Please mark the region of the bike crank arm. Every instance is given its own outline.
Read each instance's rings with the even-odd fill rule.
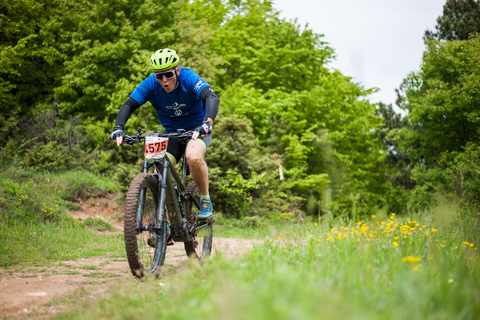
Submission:
[[[199,226],[197,226],[198,221],[198,217],[197,217],[189,230],[189,233],[192,234],[194,230],[197,231],[205,228],[212,224],[212,222],[211,218],[207,220],[209,221],[208,222]]]

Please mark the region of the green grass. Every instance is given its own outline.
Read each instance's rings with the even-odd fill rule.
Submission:
[[[84,224],[67,216],[67,210],[78,209],[78,205],[70,201],[79,196],[96,196],[116,190],[114,182],[106,178],[99,177],[84,171],[75,171],[58,174],[42,173],[14,168],[2,168],[0,175],[0,240],[2,244],[0,248],[0,267],[11,267],[17,265],[48,265],[53,261],[74,259],[102,255],[111,252],[118,252],[117,256],[124,256],[123,240],[121,235],[98,235],[88,230]],[[100,225],[97,221],[94,227],[103,229],[107,228],[111,230],[111,226]]]
[[[83,224],[88,227],[98,231],[116,231],[116,228],[114,227],[109,223],[100,218],[94,217],[89,217],[83,221]]]
[[[81,227],[61,226],[51,223],[43,224],[30,224],[11,226],[0,225],[0,234],[2,238],[2,245],[0,251],[0,267],[6,267],[18,265],[23,266],[37,266],[48,265],[55,261],[64,260],[70,260],[104,255],[113,252],[119,253],[117,255],[124,256],[124,246],[123,235],[119,234],[109,235],[97,235],[86,229]]]
[[[480,267],[477,230],[479,214],[471,212],[460,214],[457,206],[445,206],[415,215],[400,217],[380,213],[360,222],[327,216],[300,224],[263,220],[256,217],[235,221],[226,220],[219,215],[215,228],[215,237],[231,237],[260,239],[265,241],[239,259],[229,261],[220,255],[201,264],[191,260],[160,279],[120,284],[111,297],[93,302],[87,301],[75,310],[59,315],[59,319],[134,319],[151,318],[166,319],[449,319],[480,319]],[[57,262],[107,254],[113,260],[125,261],[123,235],[98,235],[88,230],[85,224],[68,217],[65,210],[78,208],[73,201],[75,197],[93,196],[116,190],[113,181],[84,172],[75,172],[59,174],[37,173],[8,168],[0,173],[0,267],[6,267],[6,275],[12,270],[7,267],[61,265]],[[92,268],[84,283],[93,283],[100,279],[118,277],[118,274],[99,272]]]
[[[452,213],[442,218],[433,211],[408,217],[385,216],[372,218],[356,223],[327,217],[317,222],[279,227],[264,244],[255,246],[254,250],[239,259],[229,261],[220,256],[200,264],[190,261],[174,276],[123,285],[111,297],[93,304],[86,304],[75,310],[59,316],[58,319],[140,319],[144,318],[171,319],[419,319],[480,319],[480,263],[476,243],[467,242],[462,237],[465,225],[477,222],[475,218],[467,216],[460,218]]]

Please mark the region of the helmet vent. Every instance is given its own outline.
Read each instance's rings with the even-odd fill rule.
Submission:
[[[176,52],[176,51],[168,49],[159,49],[161,50],[157,50],[154,54],[153,53],[150,59],[150,64],[152,68],[158,71],[159,70],[167,70],[173,68],[174,68],[179,64],[179,60],[180,60]]]

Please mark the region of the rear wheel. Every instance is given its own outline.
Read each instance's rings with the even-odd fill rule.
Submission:
[[[186,202],[186,216],[189,227],[191,227],[194,223],[193,240],[184,242],[185,249],[188,256],[200,259],[203,259],[211,255],[213,236],[213,231],[212,220],[202,220],[195,222],[196,219],[200,211],[198,207],[196,206],[194,201],[200,205],[200,192],[196,184],[192,181],[186,186],[186,193],[191,194],[191,198]]]
[[[129,188],[126,199],[124,225],[124,237],[128,262],[133,275],[141,279],[147,273],[156,273],[159,267],[163,265],[165,258],[167,238],[166,217],[160,229],[155,230],[156,222],[156,214],[159,201],[158,196],[158,180],[154,175],[142,173],[136,176],[132,181]]]

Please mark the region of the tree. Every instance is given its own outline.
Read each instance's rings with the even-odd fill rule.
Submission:
[[[220,67],[224,71],[217,74],[217,83],[223,88],[241,79],[243,84],[250,85],[264,92],[274,89],[290,92],[313,86],[318,76],[328,71],[324,65],[332,57],[333,51],[325,43],[321,41],[322,35],[316,34],[307,28],[301,30],[299,25],[280,19],[278,13],[273,8],[271,1],[251,0],[229,1],[229,14],[227,21],[216,32],[211,45],[217,53],[224,58]]]
[[[480,121],[480,39],[476,37],[470,40],[455,42],[447,42],[431,41],[427,43],[427,50],[424,54],[423,62],[420,73],[412,73],[408,78],[407,105],[412,128],[403,130],[403,148],[414,162],[421,162],[428,166],[434,166],[444,152],[461,151],[469,141],[478,141],[480,134],[478,128]]]
[[[427,42],[427,48],[420,71],[409,75],[403,85],[406,93],[404,104],[408,111],[409,125],[398,131],[396,138],[399,143],[399,148],[411,159],[412,177],[418,185],[413,192],[418,202],[427,202],[432,199],[431,193],[441,187],[452,193],[460,185],[469,184],[461,168],[468,167],[469,173],[473,172],[472,163],[468,163],[467,158],[464,154],[468,148],[471,154],[476,154],[480,137],[480,93],[480,38],[476,36],[468,40],[456,41],[440,41],[432,40]],[[469,187],[469,190],[478,190],[478,188]]]
[[[63,10],[63,2],[56,0],[20,0],[18,1],[3,1],[0,5],[0,66],[0,111],[3,116],[30,116],[41,107],[45,101],[52,102],[54,98],[52,90],[59,82],[59,78],[63,69],[63,61],[64,57],[60,49],[57,45],[61,37],[62,28],[56,18]]]
[[[439,40],[467,40],[472,33],[480,32],[480,1],[472,0],[447,0],[443,8],[443,15],[437,18],[436,32],[427,30],[424,35],[424,40],[430,40],[434,39]]]
[[[21,0],[19,4],[35,22],[32,27],[19,25],[16,19],[0,20],[7,39],[0,58],[6,59],[0,77],[10,77],[0,84],[0,98],[10,101],[17,99],[19,104],[31,109],[31,85],[22,82],[28,72],[17,68],[24,64],[31,68],[32,54],[40,57],[39,83],[45,83],[43,94],[35,97],[47,109],[55,109],[63,121],[71,119],[80,135],[91,138],[81,146],[87,152],[101,149],[103,159],[130,163],[138,161],[138,156],[124,148],[106,153],[114,144],[106,145],[106,137],[112,126],[119,108],[132,91],[151,71],[148,65],[149,54],[161,47],[170,47],[179,51],[182,66],[192,67],[214,87],[222,102],[220,111],[226,119],[215,124],[225,140],[218,149],[228,155],[211,153],[224,192],[238,188],[238,193],[230,203],[219,203],[218,207],[229,208],[239,198],[244,204],[252,201],[261,204],[265,193],[271,198],[278,192],[282,201],[291,201],[283,210],[291,212],[310,207],[312,213],[319,211],[305,203],[317,203],[322,198],[327,184],[333,191],[335,206],[345,212],[345,203],[352,195],[370,206],[382,204],[386,180],[381,168],[377,164],[383,160],[385,153],[376,137],[383,120],[375,114],[375,106],[364,98],[374,90],[361,87],[337,71],[330,71],[326,65],[333,56],[333,50],[322,40],[322,36],[296,22],[281,19],[269,0],[157,0],[117,0],[93,1]],[[128,132],[139,125],[147,125],[148,131],[159,129],[153,108],[146,106],[131,116],[126,128]],[[278,160],[283,162],[285,180],[278,180]],[[281,207],[280,200],[271,202],[271,209]],[[8,3],[9,16],[14,13],[15,4]],[[48,19],[41,13],[42,5],[47,5]],[[249,153],[251,148],[258,149],[258,153]],[[37,46],[29,46],[34,39]],[[54,68],[50,74],[47,67]],[[16,89],[24,90],[18,95]],[[243,151],[248,157],[241,157]]]
[[[379,139],[387,148],[387,155],[385,161],[387,175],[393,186],[394,187],[403,187],[407,189],[410,189],[414,187],[414,183],[411,179],[410,168],[410,161],[405,152],[400,150],[398,141],[395,138],[397,131],[408,126],[409,124],[408,117],[403,117],[399,114],[395,112],[391,104],[387,105],[380,102],[376,110],[376,114],[380,116],[384,119],[384,126],[379,132]]]

